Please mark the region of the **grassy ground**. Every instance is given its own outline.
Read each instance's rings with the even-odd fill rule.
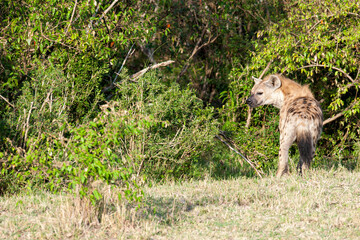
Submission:
[[[302,178],[296,175],[292,175],[279,179],[268,177],[261,179],[239,179],[219,181],[207,180],[157,186],[145,189],[145,205],[138,211],[133,207],[120,204],[111,189],[103,188],[104,204],[94,207],[87,202],[68,195],[54,195],[46,193],[28,194],[0,198],[0,239],[360,239],[360,173],[343,170],[329,171],[317,170]]]

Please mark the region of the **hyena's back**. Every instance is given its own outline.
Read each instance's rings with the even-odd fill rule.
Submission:
[[[314,156],[317,142],[320,137],[322,129],[323,119],[322,111],[318,101],[312,97],[304,96],[303,97],[291,98],[286,101],[283,109],[280,114],[280,130],[284,136],[291,135],[293,136],[292,142],[296,141],[299,150],[300,156],[298,167],[301,173],[302,168],[309,168],[311,161]]]

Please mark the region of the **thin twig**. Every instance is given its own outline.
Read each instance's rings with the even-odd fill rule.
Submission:
[[[202,32],[199,39],[198,40],[190,56],[187,60],[180,73],[178,76],[177,80],[179,81],[179,80],[184,73],[185,73],[188,68],[190,64],[190,62],[197,52],[204,47],[214,42],[218,37],[218,34],[217,36],[213,38],[209,37],[208,41],[200,46],[200,44],[205,34],[209,24],[207,23]]]
[[[348,88],[358,84],[358,78],[360,67],[359,69],[356,77],[355,80],[348,74],[343,70],[339,68],[335,67],[331,67],[331,68],[344,74],[352,83],[345,86],[345,88]],[[323,126],[324,125],[331,122],[344,115],[346,111],[347,111],[353,107],[357,103],[356,99],[355,101],[341,112],[330,118],[327,119],[323,122]],[[305,66],[304,66],[297,69],[301,69],[313,67],[327,67],[326,65],[318,64],[313,64]]]
[[[318,21],[305,33],[308,34],[320,23],[322,23],[320,22],[324,20],[320,20]],[[295,43],[295,45],[299,45],[297,44],[301,42],[301,39],[300,39]]]
[[[355,13],[349,12],[346,14],[355,16],[357,17],[360,17],[360,15]]]
[[[8,24],[8,25],[1,29],[0,33],[5,31],[11,24],[12,22]]]
[[[41,112],[46,103],[49,103],[50,99],[50,95],[52,94],[52,90],[49,91],[51,92],[48,92],[47,96],[42,105],[40,108],[39,112]],[[50,103],[49,106],[50,108]],[[51,113],[51,110],[50,111]]]
[[[148,67],[132,75],[127,79],[134,82],[136,82],[137,79],[143,75],[148,71],[154,69],[164,66],[166,66],[175,62],[176,61],[171,60],[167,60],[169,61],[162,62]],[[107,87],[103,89],[103,92],[106,92],[114,88],[114,87],[118,84],[114,82],[114,83]],[[117,75],[119,74],[117,73],[116,73]]]
[[[79,52],[75,52],[75,54],[70,58],[69,59],[63,68],[63,70],[67,70],[66,69],[71,60],[73,60],[77,55],[78,53],[79,55]]]
[[[270,66],[274,60],[272,59],[267,65],[266,67],[261,74],[259,78],[260,79],[262,79],[265,73],[269,70]]]
[[[255,19],[256,19],[260,18],[263,22],[268,24],[268,23],[261,15],[256,13],[257,16],[256,17],[253,13],[253,11],[251,11],[244,9],[240,7],[238,8],[240,9],[245,12],[246,12],[250,15]]]
[[[234,152],[242,157],[255,171],[260,178],[262,178],[262,176],[258,170],[256,168],[253,163],[249,160],[242,154],[236,149],[231,146],[227,141],[223,139],[218,135],[216,135],[216,139],[217,138],[223,143],[228,146],[230,150],[234,151]]]
[[[58,116],[59,118],[61,114],[64,110],[66,106],[67,100],[67,96],[65,96],[63,105],[58,114]]]
[[[50,41],[53,42],[57,43],[71,49],[78,50],[76,51],[80,52],[82,51],[77,48],[70,46],[59,41],[53,40],[48,37],[47,36],[43,34],[42,28],[42,24],[40,24],[40,28],[41,36]]]
[[[251,121],[251,117],[253,108],[249,106],[248,105],[247,118],[245,128],[248,129],[250,125]]]
[[[15,106],[9,102],[6,98],[1,95],[0,96],[1,98],[12,107],[15,108]]]
[[[25,126],[26,126],[24,137],[24,141],[23,144],[25,145],[23,145],[25,148],[26,144],[27,136],[29,128],[29,124],[31,113],[33,109],[33,102],[31,102],[30,110],[29,111]]]
[[[77,4],[77,0],[75,0],[75,3],[73,9],[72,15],[68,26],[66,30],[65,35],[66,36],[70,27],[71,26],[74,15],[76,8]]]
[[[118,1],[119,0],[114,0],[114,2],[104,11],[102,15],[95,24],[96,27],[100,21],[101,21],[110,10]]]
[[[135,48],[133,51],[133,48],[135,44],[136,43],[134,43],[128,52],[127,55],[124,60],[120,68],[116,74],[114,81],[113,80],[112,84],[115,84],[118,77],[123,68],[123,67],[125,64],[129,56],[133,54],[135,50]]]
[[[100,7],[101,3],[102,2],[99,2],[95,11],[93,15],[92,16],[87,28],[86,32],[89,33],[89,29],[93,27],[92,26],[93,19],[96,15]]]
[[[360,68],[359,66],[357,74],[354,81],[357,82],[358,80],[358,79],[360,72]]]
[[[331,122],[344,115],[346,111],[347,111],[354,107],[355,105],[358,101],[355,100],[355,101],[341,112],[330,118],[326,119],[323,123],[323,125],[324,125]]]
[[[333,69],[342,73],[353,83],[355,83],[355,80],[348,74],[343,70],[339,68],[335,67],[331,67],[329,68]],[[298,70],[306,68],[315,67],[323,67],[325,68],[330,66],[328,66],[321,64],[311,64],[309,65],[308,65],[298,68]]]

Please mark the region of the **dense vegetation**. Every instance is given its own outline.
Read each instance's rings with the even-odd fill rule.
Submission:
[[[14,1],[2,0],[0,4],[0,157],[1,166],[0,193],[17,191],[23,187],[40,187],[54,191],[80,188],[80,194],[90,195],[92,199],[99,199],[100,195],[92,184],[99,180],[122,188],[121,196],[138,201],[141,197],[141,184],[148,181],[163,181],[169,179],[200,178],[207,176],[218,178],[243,175],[255,176],[254,171],[216,137],[220,133],[255,164],[258,170],[266,173],[274,170],[277,162],[278,142],[278,110],[270,106],[257,109],[252,112],[250,126],[247,122],[249,113],[244,102],[253,84],[250,76],[260,76],[267,69],[266,73],[281,73],[303,84],[309,84],[322,106],[326,122],[313,166],[327,168],[341,165],[351,169],[358,169],[360,160],[359,119],[360,103],[358,94],[360,75],[360,3],[354,0],[342,1],[273,1],[269,0],[231,1],[191,1],[187,0],[171,1],[92,1]],[[294,147],[290,159],[298,160],[297,153]]]

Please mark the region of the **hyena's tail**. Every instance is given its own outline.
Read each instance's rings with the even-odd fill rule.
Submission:
[[[297,143],[300,155],[300,157],[299,162],[297,167],[300,173],[302,173],[303,168],[309,168],[312,159],[314,154],[313,139],[310,130],[307,128],[299,128],[296,134]]]

